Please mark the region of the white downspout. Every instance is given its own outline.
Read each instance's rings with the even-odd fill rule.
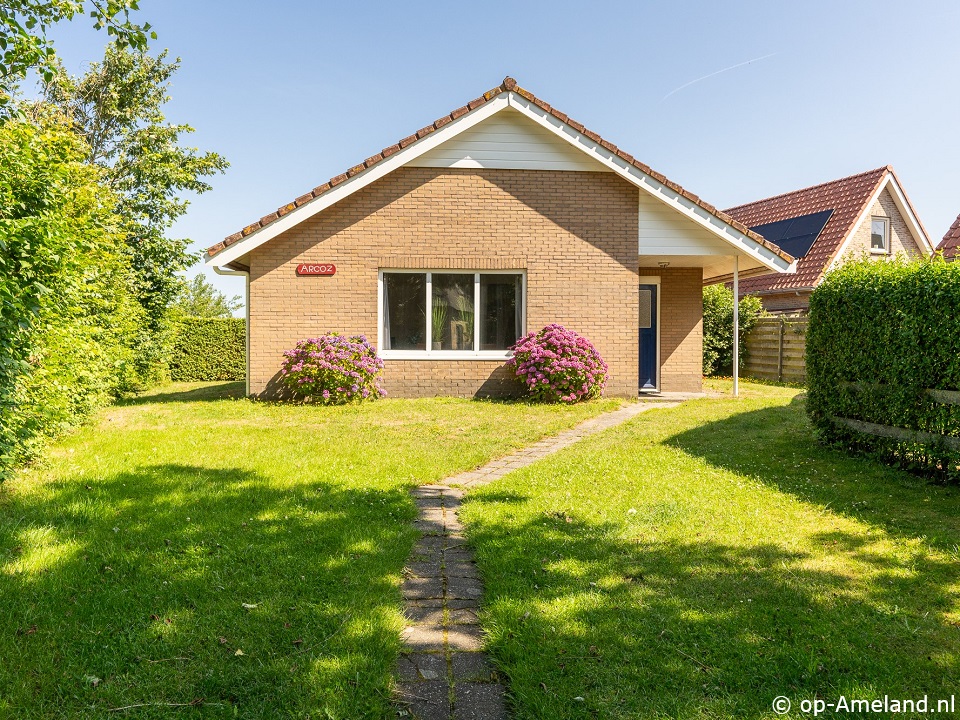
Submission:
[[[733,274],[733,379],[733,393],[734,397],[739,397],[739,298],[738,275],[738,255],[734,255]]]
[[[215,273],[222,276],[245,276],[245,364],[246,368],[245,375],[245,395],[249,397],[250,393],[250,276],[248,271],[227,270],[214,265],[212,267]]]

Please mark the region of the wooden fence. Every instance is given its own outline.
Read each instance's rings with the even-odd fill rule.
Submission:
[[[744,376],[781,382],[805,383],[805,347],[808,322],[807,317],[789,316],[775,316],[760,319],[746,340],[746,359],[744,369]]]

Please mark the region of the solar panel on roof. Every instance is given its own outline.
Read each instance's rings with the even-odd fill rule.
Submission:
[[[799,216],[779,221],[754,226],[749,228],[777,245],[795,258],[800,258],[806,255],[832,215],[833,209]]]

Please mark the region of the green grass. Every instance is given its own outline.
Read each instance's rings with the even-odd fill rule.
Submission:
[[[416,514],[407,489],[473,467],[620,403],[606,400],[570,408],[459,400],[385,400],[356,407],[329,408],[259,403],[238,399],[240,385],[176,385],[103,411],[95,423],[54,446],[46,462],[0,487],[0,717],[5,718],[235,718],[388,718],[391,675],[403,623],[399,590],[402,569],[416,535],[410,524]],[[145,705],[125,712],[108,712],[127,705]]]
[[[950,697],[960,686],[960,491],[817,446],[805,416],[802,395],[795,389],[744,384],[743,398],[694,401],[676,408],[655,410],[470,494],[463,512],[486,585],[484,615],[493,658],[508,678],[516,718],[772,718],[771,701],[781,694],[793,699],[795,712],[804,698]]]

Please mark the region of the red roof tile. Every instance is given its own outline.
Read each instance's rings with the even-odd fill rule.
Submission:
[[[960,216],[958,216],[942,240],[937,249],[942,252],[945,258],[952,259],[956,258],[960,251]]]
[[[726,213],[722,212],[626,153],[519,86],[514,78],[506,77],[501,85],[488,91],[465,106],[456,109],[410,136],[368,158],[363,164],[355,166],[346,172],[331,178],[328,182],[312,191],[312,199],[305,195],[296,199],[293,204],[298,207],[348,179],[362,172],[435,130],[479,107],[504,92],[515,92],[545,112],[560,120],[605,148],[635,168],[664,184],[687,199],[789,262],[793,260],[791,256]],[[234,243],[277,220],[287,212],[288,204],[207,249],[208,257],[212,257]]]
[[[886,166],[855,175],[728,209],[725,212],[749,227],[765,224],[831,209],[833,213],[820,234],[806,255],[798,260],[796,273],[769,275],[746,279],[740,282],[740,292],[745,294],[766,291],[789,290],[815,286],[850,232],[880,184],[893,169]]]

